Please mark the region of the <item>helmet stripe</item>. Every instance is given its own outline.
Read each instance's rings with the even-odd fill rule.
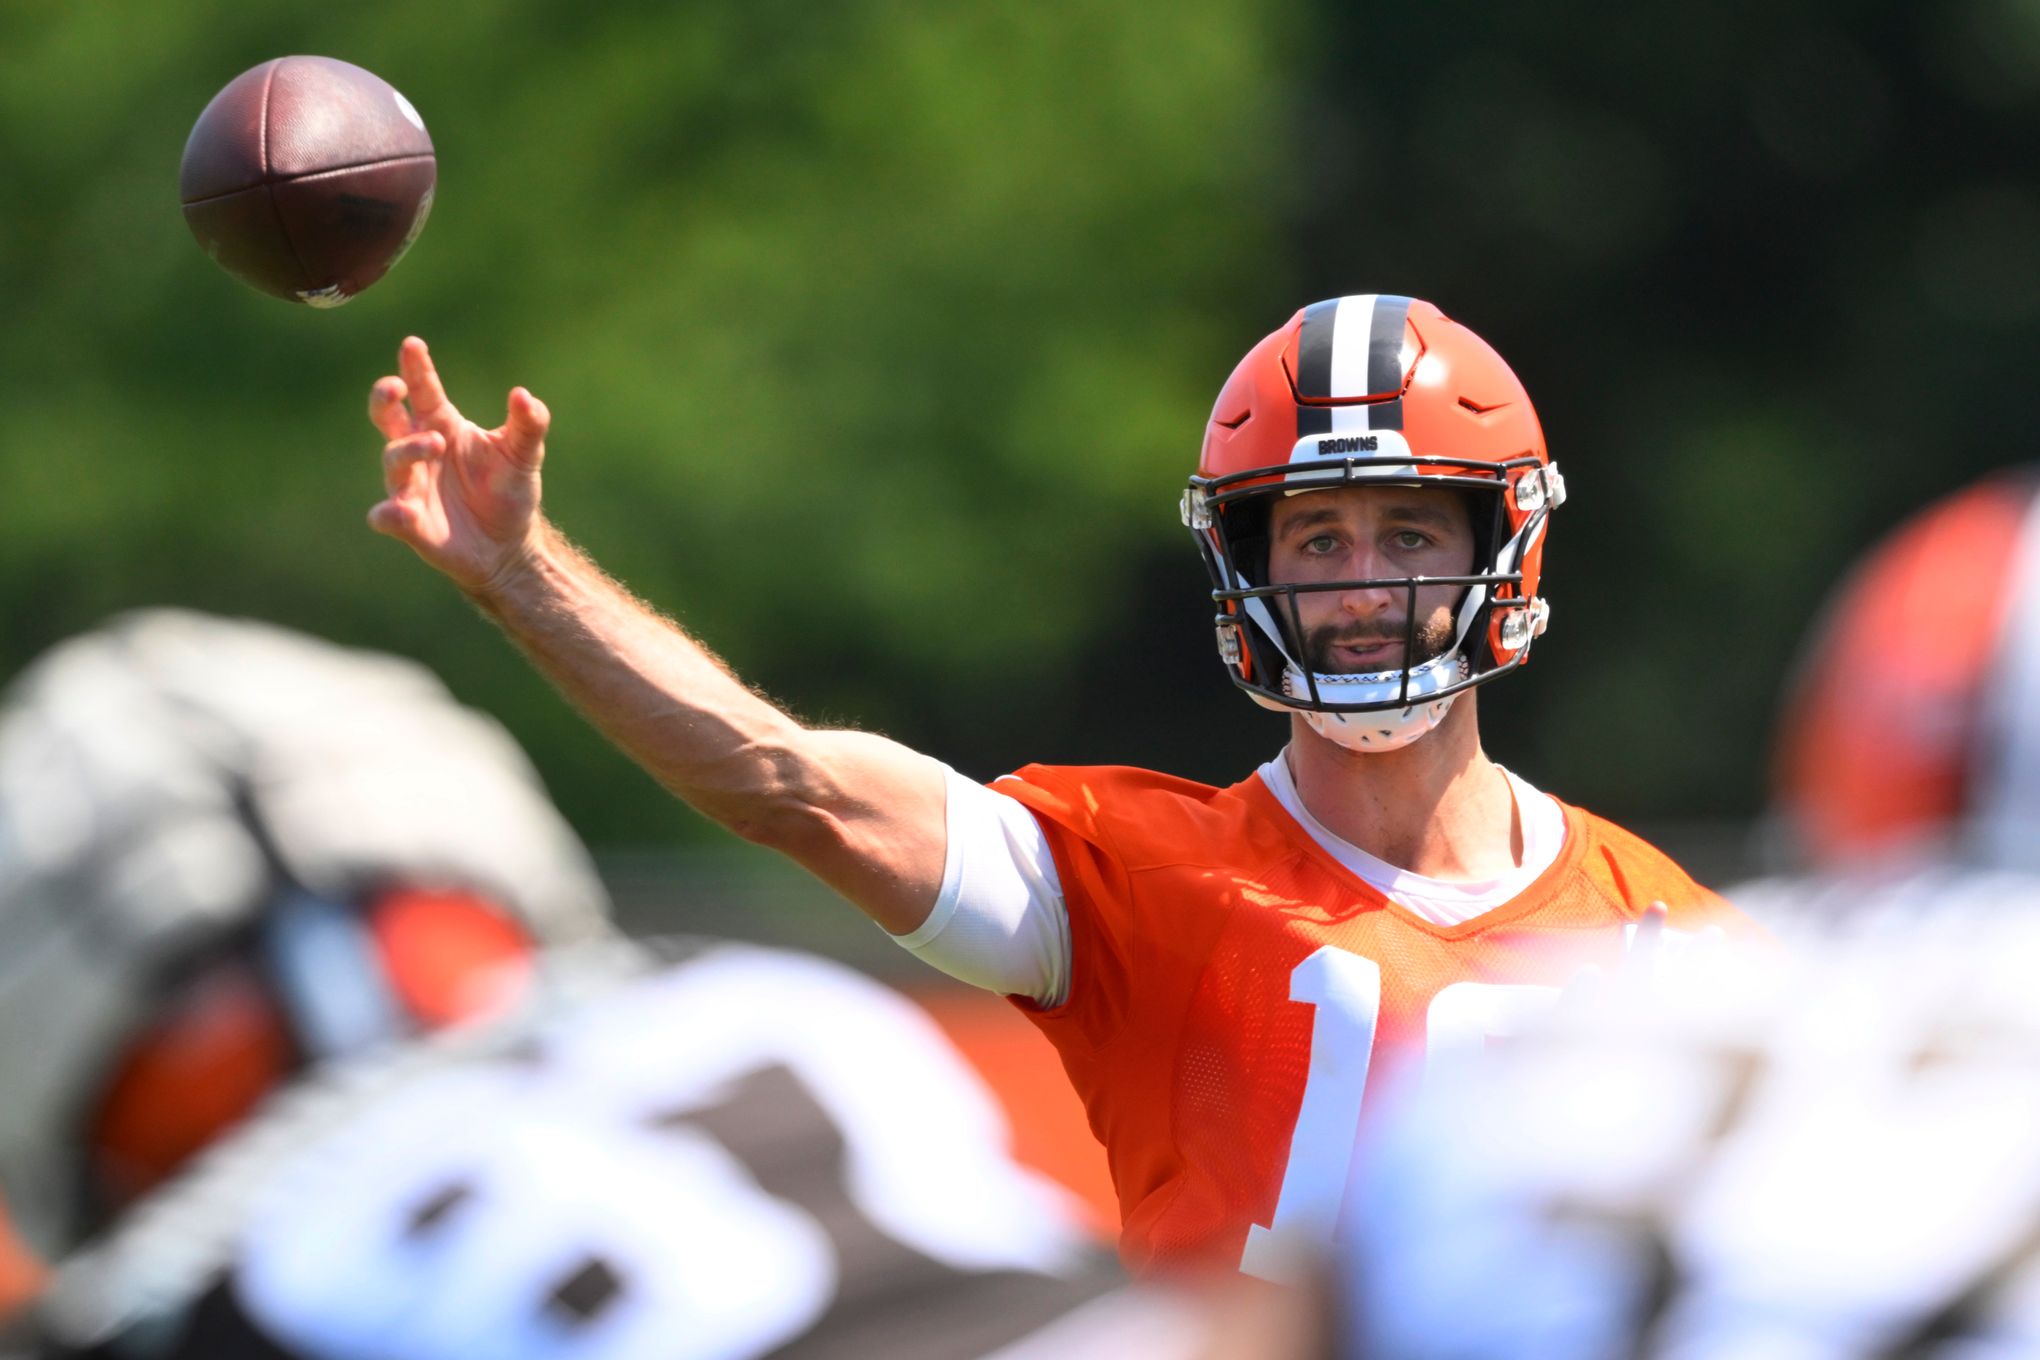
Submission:
[[[1298,331],[1297,396],[1306,401],[1352,401],[1382,393],[1398,393],[1394,398],[1357,409],[1340,408],[1335,416],[1308,407],[1299,411],[1298,438],[1337,430],[1368,429],[1401,430],[1403,425],[1400,391],[1403,379],[1406,322],[1411,300],[1404,296],[1367,294],[1322,301],[1306,308]]]
[[[1370,396],[1376,389],[1371,386],[1370,344],[1378,295],[1359,295],[1339,299],[1336,319],[1332,328],[1333,344],[1330,384],[1326,394],[1336,400]]]
[[[1400,431],[1404,428],[1401,391],[1404,374],[1403,352],[1410,297],[1383,296],[1378,299],[1371,319],[1368,350],[1368,389],[1369,393],[1396,392],[1397,396],[1374,407],[1371,413],[1371,428]]]
[[[1384,295],[1377,298],[1370,318],[1368,349],[1367,395],[1389,392],[1401,393],[1404,374],[1402,358],[1407,316],[1411,301],[1409,297]]]
[[[1332,385],[1336,323],[1343,299],[1333,299],[1310,305],[1305,309],[1298,337],[1297,384],[1299,398],[1322,400],[1335,395]]]
[[[1328,408],[1331,415],[1331,432],[1341,434],[1367,431],[1373,428],[1369,418],[1373,408],[1370,404],[1353,404]]]
[[[1299,332],[1297,385],[1299,398],[1323,398],[1330,394],[1336,322],[1341,300],[1334,299],[1313,304],[1305,309]],[[1332,409],[1299,404],[1297,408],[1297,439],[1332,432],[1335,423]]]
[[[2040,495],[2033,495],[2011,564],[2012,580],[2004,594],[2009,603],[1999,625],[1997,655],[1980,680],[1977,719],[1972,738],[1976,773],[1971,791],[1971,826],[1980,851],[1995,863],[2034,864],[2034,828],[2040,818]]]

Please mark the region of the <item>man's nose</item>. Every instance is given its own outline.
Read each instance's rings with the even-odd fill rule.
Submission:
[[[1338,604],[1342,613],[1357,618],[1371,618],[1397,612],[1397,604],[1402,592],[1392,587],[1369,587],[1351,589],[1340,592]]]
[[[1394,610],[1398,604],[1401,590],[1393,586],[1376,586],[1349,589],[1340,592],[1338,602],[1341,611],[1355,617],[1370,617]],[[1392,577],[1393,573],[1377,550],[1366,547],[1356,548],[1348,563],[1352,580],[1377,580]]]

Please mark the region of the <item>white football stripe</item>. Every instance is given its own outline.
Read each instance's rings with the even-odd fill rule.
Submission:
[[[1373,406],[1364,404],[1359,404],[1331,408],[1331,429],[1333,433],[1364,432],[1370,430],[1370,416]]]
[[[1332,397],[1355,397],[1369,395],[1369,364],[1371,331],[1378,295],[1358,295],[1340,298],[1334,320],[1329,392]]]
[[[1976,830],[1988,855],[2027,864],[2035,861],[2035,826],[2040,824],[2040,587],[2040,496],[2034,497],[2012,559],[2007,608],[2000,629],[1999,652],[1986,678],[1977,731],[1981,741],[1973,753],[1977,769],[1975,794]]]

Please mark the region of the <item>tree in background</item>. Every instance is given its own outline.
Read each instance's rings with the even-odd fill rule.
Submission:
[[[0,493],[13,515],[0,636],[13,663],[117,606],[162,600],[258,614],[420,656],[526,737],[570,813],[601,841],[686,837],[698,827],[565,714],[446,589],[412,571],[359,524],[379,476],[362,396],[407,331],[429,335],[463,401],[481,412],[512,382],[529,383],[558,412],[547,498],[561,524],[640,590],[805,709],[906,730],[931,719],[968,738],[1032,695],[1049,711],[1070,659],[1123,604],[1119,565],[1178,536],[1172,501],[1242,312],[1288,290],[1267,198],[1279,172],[1279,6],[1196,0],[1168,12],[1075,3],[624,4],[572,12],[527,0],[450,0],[429,14],[387,3],[305,16],[215,4],[115,16],[87,7],[12,9],[0,18],[0,150],[15,206],[0,257],[0,289],[10,299]],[[334,54],[376,70],[413,98],[436,137],[441,183],[430,227],[391,278],[340,312],[312,314],[237,289],[194,252],[178,215],[173,178],[185,131],[214,88],[253,62],[290,50]]]
[[[1322,171],[1291,229],[1306,293],[1338,288],[1356,262],[1389,261],[1400,286],[1456,309],[1518,364],[1572,488],[1545,560],[1555,624],[1526,673],[1493,699],[1512,721],[1486,725],[1496,752],[1591,805],[1641,817],[1747,816],[1761,802],[1776,696],[1802,632],[1843,564],[1902,515],[1990,468],[2033,458],[2030,364],[2040,348],[2040,9],[2011,0],[1610,7],[1564,0],[1554,5],[1323,7],[1325,47],[1295,121],[1301,159]]]
[[[1425,295],[1488,335],[1522,372],[1573,486],[1547,561],[1556,625],[1523,676],[1487,698],[1499,757],[1617,817],[1744,816],[1757,806],[1774,693],[1813,604],[1853,549],[1910,507],[1990,466],[2030,456],[2026,362],[2040,336],[2040,189],[2029,161],[2040,127],[2040,21],[2014,0],[1651,7],[1027,3],[616,3],[581,12],[528,0],[444,0],[429,12],[378,1],[316,11],[212,2],[165,7],[18,4],[0,8],[0,298],[1,670],[120,606],[162,602],[249,613],[420,657],[518,731],[578,826],[598,844],[667,842],[710,834],[594,738],[445,590],[359,526],[378,479],[361,396],[406,331],[428,335],[460,399],[478,411],[522,381],[557,412],[547,501],[568,533],[806,715],[878,726],[982,776],[1028,759],[1130,761],[1229,782],[1265,756],[1282,732],[1230,690],[1213,659],[1205,581],[1173,512],[1212,397],[1234,355],[1308,298],[1376,289]],[[231,74],[291,50],[343,56],[390,78],[423,112],[440,151],[441,196],[425,236],[387,281],[339,312],[314,315],[242,291],[197,256],[177,215],[175,166],[190,120]]]

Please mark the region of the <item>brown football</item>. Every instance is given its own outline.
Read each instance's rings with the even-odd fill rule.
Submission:
[[[228,272],[261,292],[319,307],[338,306],[376,281],[400,258],[425,224],[436,184],[436,158],[424,124],[408,100],[373,73],[342,61],[318,56],[285,56],[254,67],[229,82],[202,111],[187,141],[180,168],[180,194],[187,223],[205,251]]]

